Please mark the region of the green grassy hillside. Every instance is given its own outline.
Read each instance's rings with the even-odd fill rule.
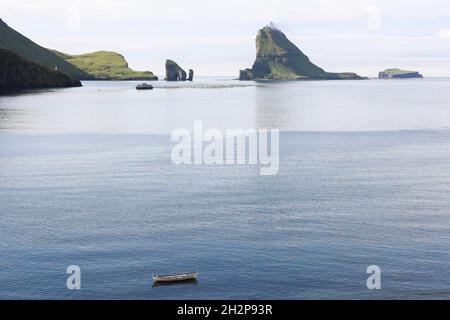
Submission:
[[[101,51],[79,55],[70,55],[62,52],[54,51],[59,56],[96,79],[115,80],[155,80],[159,79],[150,71],[135,71],[129,68],[127,62],[122,55],[115,52],[105,51]]]
[[[7,49],[0,48],[0,90],[11,89],[45,88],[62,87],[74,87],[81,86],[81,82],[64,73],[56,71],[35,62],[27,60]]]
[[[69,63],[53,52],[52,51],[40,46],[8,26],[7,24],[0,19],[0,48],[5,48],[17,54],[25,59],[37,62],[51,69],[55,69],[56,66],[58,70],[68,74],[78,79],[88,79],[89,75],[75,66]]]
[[[395,69],[388,69],[384,70],[384,74],[385,73],[393,75],[401,75],[415,73],[418,71],[414,71],[404,70],[393,68]]]

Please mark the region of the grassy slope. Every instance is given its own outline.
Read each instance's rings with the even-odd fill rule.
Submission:
[[[11,28],[0,19],[0,47],[7,49],[30,61],[34,61],[46,66],[51,69],[55,69],[55,66],[61,71],[79,79],[85,79],[89,76],[84,72],[66,61],[50,50],[47,49],[40,46]]]
[[[326,72],[321,68],[312,63],[306,55],[297,47],[280,31],[265,27],[259,31],[257,38],[257,47],[259,48],[257,56],[264,57],[277,57],[281,62],[277,63],[278,67],[276,71],[279,77],[283,75],[278,73],[286,70],[286,78],[291,79],[293,74],[297,74],[297,78],[322,78],[326,77]]]
[[[303,76],[298,75],[300,74],[295,73],[295,71],[281,64],[273,62],[269,62],[269,65],[271,70],[270,77],[271,79],[280,80],[292,80],[307,79],[307,77]]]
[[[385,74],[400,75],[415,73],[416,73],[416,71],[412,71],[397,69],[386,69],[384,72]]]
[[[120,80],[157,80],[157,78],[151,71],[135,71],[129,68],[127,62],[122,55],[114,52],[106,51],[101,51],[79,55],[71,55],[55,51],[59,56],[63,58],[68,62],[74,65],[97,79]]]
[[[14,89],[37,88],[60,87],[72,87],[81,86],[81,83],[77,80],[66,74],[59,71],[56,71],[38,63],[23,58],[10,50],[1,48],[0,51],[0,89]]]

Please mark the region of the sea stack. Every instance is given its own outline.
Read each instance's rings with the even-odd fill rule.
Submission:
[[[423,78],[423,74],[422,76],[418,71],[413,71],[403,70],[396,68],[392,68],[394,69],[387,69],[381,72],[379,72],[379,78],[382,79],[398,79],[417,78]]]
[[[282,80],[328,80],[367,79],[350,72],[344,73],[330,73],[312,63],[306,55],[286,37],[284,33],[278,29],[272,23],[258,31],[256,39],[256,59],[252,67],[241,71],[239,75],[239,80],[257,80],[261,79]]]
[[[193,81],[194,75],[194,71],[191,69],[189,69],[188,81]]]
[[[165,64],[166,74],[165,80],[168,81],[186,81],[186,72],[175,62],[171,60],[167,59]]]

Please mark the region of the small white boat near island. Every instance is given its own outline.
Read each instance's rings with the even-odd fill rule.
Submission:
[[[198,275],[198,272],[187,272],[189,273],[184,273],[168,275],[162,275],[154,274],[153,277],[153,281],[154,283],[159,282],[179,282],[196,280]]]

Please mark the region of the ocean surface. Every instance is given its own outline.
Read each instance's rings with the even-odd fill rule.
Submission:
[[[0,299],[435,299],[450,299],[450,79],[287,82],[240,82],[225,78],[200,78],[192,83],[155,82],[153,91],[135,91],[136,82],[83,82],[84,87],[23,93],[0,97]],[[280,169],[276,176],[261,176],[258,165],[177,165],[172,162],[170,133],[177,128],[192,130],[194,120],[201,120],[205,128],[229,129],[280,128]],[[165,286],[153,286],[151,275],[199,270],[198,282]],[[68,290],[66,269],[70,264],[81,267],[81,290]],[[369,290],[366,285],[370,264],[381,268],[381,290]]]

